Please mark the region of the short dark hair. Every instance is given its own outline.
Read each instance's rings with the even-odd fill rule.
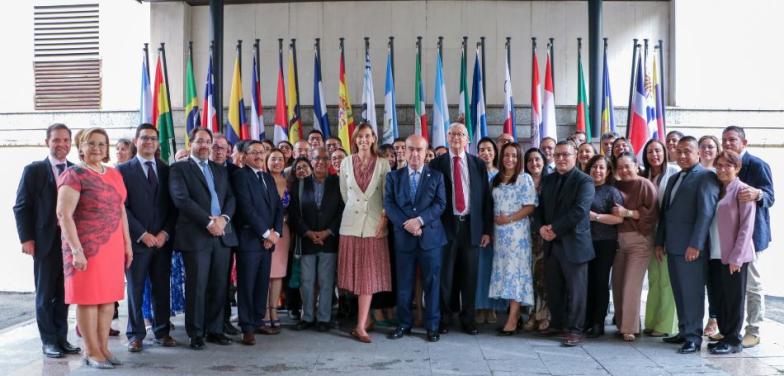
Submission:
[[[263,144],[269,145],[271,148],[275,148],[275,144],[271,140],[267,139],[262,139],[264,140],[259,141]]]
[[[612,132],[607,132],[601,135],[601,140],[604,140],[612,138],[618,138],[620,135],[616,132],[614,132],[610,131]]]
[[[136,127],[135,138],[139,138],[141,131],[146,130],[154,130],[157,136],[159,133],[157,128],[153,125],[149,123],[143,123],[139,125]]]
[[[335,136],[331,136],[326,139],[328,140],[335,140],[339,142],[340,143],[342,143],[342,140],[339,138]]]
[[[698,147],[698,142],[696,138],[692,136],[684,136],[678,141],[679,145],[681,143],[690,143],[694,145],[696,147]]]
[[[393,144],[394,146],[394,143],[400,142],[404,142],[405,144],[406,139],[403,137],[399,137],[395,139],[394,138]]]
[[[213,134],[211,130],[207,128],[197,127],[193,129],[192,129],[189,135],[189,140],[194,140],[199,132],[205,132],[209,135],[210,139],[210,141],[213,141]]]
[[[545,141],[548,140],[550,140],[557,144],[558,143],[556,139],[552,137],[545,137],[541,140],[540,144]]]
[[[69,138],[72,138],[72,134],[71,131],[65,124],[61,123],[55,123],[50,125],[47,129],[46,134],[46,139],[49,140],[51,136],[51,133],[57,130],[64,130],[68,132],[69,136]]]
[[[574,143],[574,142],[567,140],[561,140],[563,141],[558,141],[555,146],[561,146],[565,145],[569,146],[576,151],[577,150],[577,146]]]
[[[238,143],[238,151],[243,152],[243,153],[247,150],[253,145],[258,144],[263,146],[265,144],[261,141],[257,140],[243,140]]]
[[[316,129],[311,129],[313,130],[309,131],[306,138],[310,138],[308,137],[313,134],[319,134],[323,139],[323,134],[320,130]]]
[[[675,130],[671,130],[673,131],[668,132],[665,138],[669,138],[671,135],[675,135],[680,139],[684,137],[684,135],[682,132]]]
[[[729,125],[721,132],[724,133],[731,131],[736,133],[744,140],[746,139],[745,135],[745,131],[742,127],[734,125]]]

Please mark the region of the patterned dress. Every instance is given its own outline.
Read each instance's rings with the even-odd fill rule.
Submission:
[[[532,267],[532,251],[529,216],[517,221],[501,225],[495,224],[494,240],[495,238],[493,265],[489,293],[489,297],[513,300],[524,306],[532,306],[534,302]],[[532,178],[528,174],[524,173],[517,177],[516,182],[509,184],[500,184],[492,189],[492,193],[494,201],[494,215],[511,215],[525,206],[538,205],[538,199]]]

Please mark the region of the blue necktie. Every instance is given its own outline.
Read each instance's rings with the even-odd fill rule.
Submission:
[[[416,195],[418,184],[418,178],[419,172],[415,171],[411,173],[410,178],[410,185],[411,199],[412,203],[414,203]]]
[[[66,168],[66,164],[64,163],[59,163],[61,164],[56,164],[56,166],[58,173],[58,177],[64,172]]]
[[[205,176],[210,193],[211,197],[211,208],[210,208],[212,216],[217,216],[221,214],[220,203],[215,189],[214,178],[207,162],[205,161],[199,162],[199,163],[203,172]]]

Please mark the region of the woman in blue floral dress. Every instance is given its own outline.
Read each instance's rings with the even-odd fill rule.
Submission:
[[[529,217],[538,203],[537,193],[531,176],[523,172],[523,155],[521,147],[516,143],[510,143],[503,146],[500,153],[501,161],[498,173],[492,182],[493,190],[495,230],[494,237],[494,254],[489,292],[489,297],[509,300],[510,306],[509,316],[505,325],[498,330],[501,335],[513,335],[520,329],[519,323],[520,306],[532,306],[534,302],[532,267],[532,247]]]

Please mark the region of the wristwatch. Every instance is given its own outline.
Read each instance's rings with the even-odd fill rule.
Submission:
[[[599,221],[599,214],[595,214],[593,220],[597,222]]]
[[[75,256],[79,254],[82,253],[82,249],[80,248],[73,248],[71,249],[71,253],[74,257]]]

